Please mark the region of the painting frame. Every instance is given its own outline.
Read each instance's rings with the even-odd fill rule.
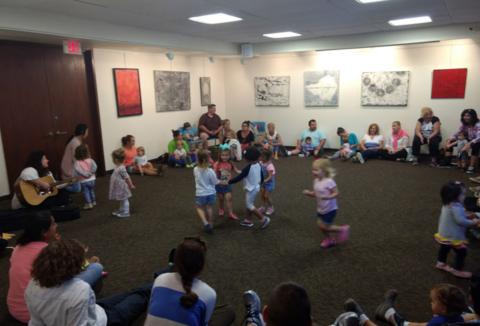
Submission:
[[[361,107],[407,107],[408,105],[410,82],[410,71],[402,70],[396,71],[378,71],[362,72],[361,77]]]
[[[291,79],[290,76],[259,76],[254,78],[254,86],[255,106],[260,107],[290,107],[290,83]]]
[[[304,97],[304,106],[307,108],[333,108],[339,106],[340,74],[340,70],[318,70],[314,71],[304,71],[303,77]],[[332,88],[334,92],[331,92]]]
[[[118,118],[134,116],[138,116],[143,114],[143,109],[141,93],[139,70],[138,68],[113,68],[112,70],[114,82],[114,87],[117,110],[117,116]],[[133,91],[135,94],[126,94]]]
[[[201,106],[206,106],[210,105],[212,101],[211,98],[211,78],[209,77],[201,77],[199,78],[200,84],[200,98]]]
[[[432,73],[432,86],[431,99],[465,99],[466,88],[467,84],[468,72],[468,68],[449,68],[447,69],[434,69]]]
[[[180,71],[153,70],[154,84],[155,107],[157,113],[191,111],[191,97],[190,72]]]

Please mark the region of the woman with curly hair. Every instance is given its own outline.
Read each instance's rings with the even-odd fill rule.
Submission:
[[[82,270],[85,260],[86,249],[79,241],[62,239],[51,243],[43,249],[34,262],[31,274],[33,278],[29,283],[25,293],[25,297],[30,316],[30,325],[47,325],[51,326],[78,325],[128,325],[146,310],[150,293],[151,283],[123,294],[99,300],[95,304],[95,294],[89,285],[84,281],[76,277]]]

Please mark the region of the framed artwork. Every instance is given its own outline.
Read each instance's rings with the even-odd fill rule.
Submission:
[[[254,81],[255,93],[255,106],[289,106],[290,77],[291,76],[269,76],[267,77],[255,77]]]
[[[183,111],[190,110],[191,105],[190,98],[190,72],[160,71],[154,71],[154,82],[156,106],[156,111],[159,112]]]
[[[465,92],[467,76],[467,68],[461,69],[449,69],[435,70],[433,71],[432,86],[432,92],[431,99],[465,98]]]
[[[333,107],[338,106],[339,97],[339,71],[321,70],[323,71],[308,71],[304,72],[304,102],[306,107]]]
[[[142,115],[142,104],[139,77],[139,69],[121,68],[113,68],[114,84],[116,97],[117,111],[117,117],[125,117],[129,116]]]
[[[200,77],[200,88],[201,102],[201,106],[207,106],[212,103],[211,102],[211,92],[210,77]]]
[[[361,106],[407,106],[408,102],[409,76],[409,71],[389,71],[385,72],[366,72],[362,73],[361,88]]]

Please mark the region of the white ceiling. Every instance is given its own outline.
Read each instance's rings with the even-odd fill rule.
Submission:
[[[129,26],[164,33],[172,33],[212,40],[237,43],[258,43],[272,41],[261,36],[261,34],[289,30],[303,34],[302,39],[312,39],[330,36],[341,36],[366,33],[399,30],[388,25],[387,20],[422,15],[430,15],[434,22],[428,26],[440,26],[480,22],[480,0],[393,0],[365,5],[360,4],[353,0],[0,0],[0,6],[19,8],[52,13],[75,18],[105,22],[117,25]],[[241,17],[244,21],[217,25],[205,25],[189,21],[188,17],[212,13],[223,12]]]

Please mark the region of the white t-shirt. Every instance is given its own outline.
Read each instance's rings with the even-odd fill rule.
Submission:
[[[381,144],[380,143],[384,141],[384,137],[381,135],[377,135],[371,136],[367,134],[361,139],[365,142],[364,143],[366,148],[368,149],[373,147],[377,147]]]
[[[40,178],[38,172],[35,168],[31,167],[26,167],[28,168],[23,169],[20,175],[15,182],[15,184],[16,184],[22,180],[24,181],[28,181],[35,180]],[[15,193],[12,199],[11,204],[12,209],[19,209],[24,207]]]
[[[147,156],[145,155],[141,156],[136,156],[135,159],[135,164],[142,166],[145,166],[148,162]]]
[[[217,193],[215,187],[219,182],[214,171],[210,168],[205,169],[198,166],[194,168],[194,173],[196,188],[196,196],[207,196],[212,195]]]

